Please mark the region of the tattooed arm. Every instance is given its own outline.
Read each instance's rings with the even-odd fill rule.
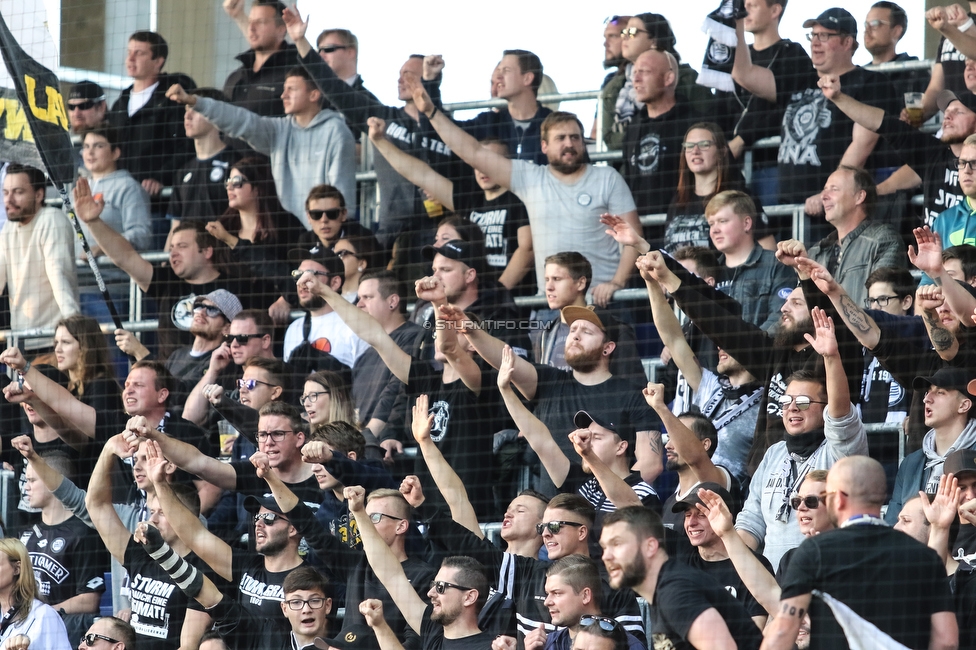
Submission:
[[[881,331],[877,324],[846,292],[823,266],[807,258],[798,258],[796,268],[801,269],[815,282],[820,291],[829,297],[843,322],[865,348],[872,350],[876,348],[881,336]]]
[[[916,308],[921,315],[930,339],[935,350],[943,360],[948,361],[954,359],[959,349],[959,343],[954,333],[945,327],[942,321],[942,317],[946,310],[942,309],[945,304],[942,288],[937,285],[922,285],[917,291],[915,300]]]
[[[812,595],[808,593],[782,600],[775,618],[765,630],[761,650],[788,650],[793,647],[798,632],[804,617],[807,614]]]

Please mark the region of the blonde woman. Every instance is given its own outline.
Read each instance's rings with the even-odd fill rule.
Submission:
[[[65,627],[59,614],[49,605],[43,603],[38,599],[39,595],[30,559],[26,547],[17,538],[2,538],[0,542],[0,611],[6,615],[0,625],[0,650],[25,650],[30,647],[39,650],[71,650]]]

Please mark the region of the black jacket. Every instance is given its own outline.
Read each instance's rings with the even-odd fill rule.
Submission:
[[[283,43],[265,62],[257,73],[252,70],[256,56],[252,48],[234,57],[243,64],[228,76],[224,85],[224,93],[228,102],[247,109],[262,116],[284,116],[284,110],[281,97],[287,72],[298,65],[297,49],[293,44]]]

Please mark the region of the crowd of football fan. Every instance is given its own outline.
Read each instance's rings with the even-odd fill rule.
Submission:
[[[383,106],[357,75],[358,40],[346,29],[326,29],[312,45],[299,12],[271,0],[224,0],[224,9],[251,45],[222,89],[200,88],[185,74],[164,72],[169,47],[161,34],[142,30],[129,36],[125,65],[132,82],[111,105],[98,83],[76,82],[65,94],[79,171],[72,202],[93,252],[112,259],[102,270],[115,310],[129,313],[130,281],[146,296],[142,318],[159,318],[155,331],[102,333],[111,311],[94,278],[75,271],[82,249],[63,210],[47,205],[44,172],[12,162],[4,170],[0,268],[12,330],[55,331],[53,339],[26,336],[0,354],[2,460],[12,475],[0,548],[0,650],[104,649],[601,650],[768,648],[976,648],[976,162],[976,3],[930,8],[925,19],[943,37],[931,68],[896,49],[908,26],[905,10],[886,0],[873,4],[862,22],[840,7],[804,19],[810,51],[778,34],[787,0],[728,2],[710,16],[731,41],[712,36],[701,78],[679,55],[669,20],[655,12],[607,19],[601,108],[589,134],[577,116],[538,103],[553,85],[530,50],[506,50],[491,75],[491,94],[506,105],[458,122],[440,104],[443,57],[411,55],[399,70],[399,106]],[[379,200],[370,228],[358,220],[355,170],[372,154]],[[619,163],[591,165],[585,135],[623,153]],[[874,72],[852,64],[859,37],[872,57]],[[804,228],[783,219],[785,204],[803,204]],[[648,384],[644,360],[659,356],[665,364]],[[518,307],[519,297],[544,296],[545,308]],[[170,258],[151,264],[141,253],[163,247]],[[717,75],[733,92],[705,87]],[[779,149],[752,145],[779,135]]]

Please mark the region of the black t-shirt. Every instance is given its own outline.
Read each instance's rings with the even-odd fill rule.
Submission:
[[[233,460],[230,464],[237,474],[235,491],[245,496],[266,497],[271,497],[272,495],[265,480],[258,477],[255,468],[249,461]],[[298,483],[284,483],[287,487],[313,511],[317,511],[322,501],[322,492],[313,476]]]
[[[571,461],[579,462],[579,457],[567,435],[576,429],[573,419],[577,411],[584,410],[597,417],[625,426],[630,425],[637,431],[661,430],[660,424],[654,413],[644,400],[639,385],[614,376],[596,385],[584,385],[575,379],[572,371],[564,371],[548,366],[535,364],[538,377],[535,400],[537,404],[534,413],[548,428],[559,447]],[[551,483],[546,475],[545,481]]]
[[[445,639],[443,624],[431,621],[432,606],[428,606],[424,613],[421,624],[420,636],[423,650],[490,650],[493,637],[485,632],[459,639]]]
[[[164,570],[158,566],[141,545],[130,538],[124,557],[124,563],[127,573],[122,585],[123,594],[130,598],[132,611],[130,622],[136,632],[139,647],[145,650],[176,650],[180,644],[180,637],[187,609],[202,610],[201,606],[193,599],[189,599]],[[203,564],[191,553],[183,558],[200,570]]]
[[[852,140],[853,121],[824,96],[818,85],[818,75],[811,66],[806,77],[798,74],[783,80],[777,79],[777,103],[784,111],[782,126],[782,139],[778,156],[780,179],[780,203],[802,203],[810,196],[821,192],[827,177],[836,169]],[[839,77],[846,94],[857,100],[882,109],[888,113],[897,114],[903,104],[896,101],[894,88],[884,75],[855,67]],[[873,157],[868,160],[867,168],[872,169],[878,166]]]
[[[709,561],[704,560],[696,548],[686,559],[687,563],[692,567],[705,573],[735,598],[746,610],[750,617],[767,616],[767,612],[746,587],[736,570],[731,560]],[[769,573],[773,576],[773,570],[771,564],[761,553],[753,551],[754,556],[758,559]]]
[[[225,182],[229,175],[232,164],[241,158],[240,153],[229,148],[225,148],[209,159],[200,160],[194,156],[176,174],[173,191],[167,211],[167,216],[174,219],[211,221],[216,219],[227,210],[228,204]]]
[[[965,55],[957,50],[949,40],[942,36],[938,47],[937,62],[942,64],[945,88],[957,94],[968,92],[965,82]],[[976,19],[976,14],[970,12],[969,17]]]
[[[782,600],[819,590],[837,599],[901,643],[911,648],[927,647],[929,641],[931,614],[954,610],[943,564],[936,553],[907,535],[884,526],[856,524],[805,539],[793,555],[782,583]],[[827,605],[815,597],[809,607],[811,622],[811,650],[847,648],[846,638]]]
[[[730,113],[738,115],[738,122],[733,129],[733,136],[741,136],[746,145],[751,145],[757,140],[780,135],[780,126],[782,122],[783,108],[750,93],[736,84],[734,93],[729,93],[728,109]],[[809,56],[800,44],[787,39],[783,39],[763,50],[755,50],[753,45],[749,46],[752,63],[770,70],[777,80],[783,79],[785,83],[791,83],[787,78],[800,74],[804,75],[812,66]],[[763,168],[776,165],[777,151],[774,147],[753,150],[753,167]]]
[[[969,561],[976,565],[976,526],[968,524],[964,524],[959,526],[959,531],[953,544],[950,550],[950,555],[961,562],[963,558],[973,557]]]
[[[280,572],[270,572],[265,567],[264,557],[259,554],[234,549],[232,560],[232,570],[233,580],[238,592],[238,601],[249,617],[266,619],[286,633],[291,630],[288,621],[282,614],[280,605],[284,600],[283,581],[293,569]]]
[[[252,278],[228,277],[222,275],[216,279],[202,284],[190,284],[177,276],[169,266],[154,266],[152,279],[146,294],[157,302],[159,325],[158,333],[159,341],[159,358],[165,360],[174,349],[181,346],[190,346],[193,336],[187,331],[180,331],[174,324],[174,320],[189,322],[187,315],[192,316],[192,299],[198,296],[203,296],[217,289],[225,289],[238,297],[244,309],[267,309],[275,299],[267,300],[276,292],[264,280]]]
[[[45,602],[54,605],[80,594],[101,593],[105,590],[104,575],[109,566],[107,552],[97,533],[73,516],[63,522],[51,526],[39,521],[21,533],[20,540],[27,548],[41,597]]]
[[[442,374],[425,361],[413,358],[411,362],[410,372],[406,392],[408,403],[412,404],[420,394],[429,395],[429,411],[434,417],[430,436],[444,457],[465,484],[469,499],[480,517],[486,517],[491,511],[491,488],[490,483],[493,455],[493,433],[497,430],[493,425],[500,410],[496,396],[494,370],[482,371],[482,389],[477,396],[459,379],[447,384],[442,381]],[[418,456],[416,468],[426,487],[431,486],[430,494],[437,494],[431,483],[423,457]]]
[[[666,212],[677,187],[679,175],[679,159],[683,154],[682,144],[687,130],[694,124],[709,118],[696,112],[692,106],[676,104],[670,111],[656,118],[649,117],[643,107],[635,116],[628,127],[623,147],[623,166],[621,171],[632,193],[638,212],[642,215]],[[650,240],[660,238],[660,233],[652,232]]]
[[[475,193],[463,191],[468,188],[455,185],[453,200],[456,213],[467,216],[470,220],[478,225],[485,234],[485,277],[487,282],[497,282],[518,246],[517,232],[520,228],[530,226],[526,209],[522,201],[515,195],[508,191],[492,200],[486,200],[483,190]],[[536,286],[534,269],[519,283],[517,289],[531,288],[534,294]],[[515,291],[516,295],[526,295],[524,291]]]
[[[656,585],[653,602],[649,603],[650,609],[653,647],[680,650],[693,650],[693,646],[687,641],[687,635],[695,620],[708,609],[715,608],[724,620],[731,635],[740,650],[759,648],[762,638],[760,630],[751,619],[745,608],[717,583],[705,574],[674,559],[668,559],[661,568]]]

